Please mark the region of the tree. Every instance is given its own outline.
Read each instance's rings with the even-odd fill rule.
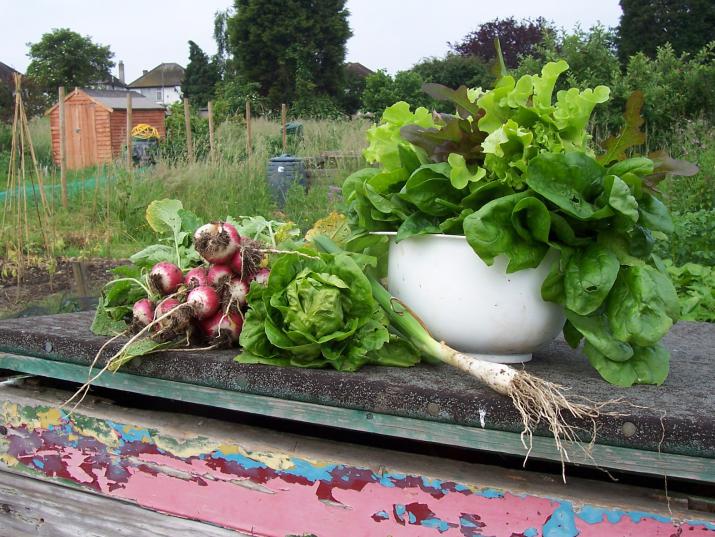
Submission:
[[[217,83],[219,79],[218,67],[214,62],[210,62],[207,54],[193,41],[189,41],[189,62],[185,71],[184,78],[181,87],[182,95],[188,98],[192,104],[201,107],[206,106],[208,101],[214,97]]]
[[[496,56],[494,41],[498,37],[507,67],[517,67],[520,57],[534,54],[537,46],[542,42],[545,33],[552,32],[553,28],[544,18],[528,19],[518,21],[512,17],[502,19],[498,18],[478,26],[476,30],[466,35],[461,42],[448,44],[453,51],[463,55],[474,55],[486,61],[493,60]]]
[[[26,73],[46,93],[54,94],[59,86],[70,88],[87,86],[96,81],[106,79],[115,63],[111,59],[114,55],[109,46],[105,46],[93,43],[89,36],[83,36],[66,28],[60,28],[44,34],[38,43],[28,43],[30,50],[28,55],[31,60]]]
[[[276,108],[283,102],[291,103],[296,96],[296,79],[299,72],[311,82],[317,95],[339,96],[343,83],[343,67],[347,40],[351,35],[348,23],[348,11],[345,7],[345,0],[315,0],[311,2],[300,0],[286,0],[279,2],[268,0],[235,0],[236,14],[228,20],[229,47],[234,57],[237,71],[248,82],[255,82],[259,84],[261,94],[266,97],[271,107]]]
[[[420,75],[424,81],[438,83],[455,89],[463,85],[470,88],[479,87],[487,88],[491,86],[494,80],[484,60],[474,55],[464,55],[449,53],[443,58],[428,58],[413,66],[411,70]]]
[[[632,55],[640,51],[652,58],[656,55],[658,47],[669,42],[676,53],[695,53],[708,43],[715,40],[715,3],[711,0],[619,0],[623,12],[618,29],[619,39],[619,49],[621,60],[625,62]]]
[[[213,62],[217,65],[219,77],[222,79],[225,73],[233,74],[230,63],[229,54],[229,45],[228,22],[235,13],[231,7],[226,9],[216,11],[214,15],[214,27],[213,36],[217,47],[217,51],[214,57]]]
[[[399,101],[405,101],[415,108],[420,106],[433,107],[434,101],[422,91],[423,79],[419,74],[413,71],[400,71],[393,77],[383,70],[380,70],[374,74],[368,76],[365,81],[366,85],[363,95],[363,110],[375,114],[378,118],[386,108]]]
[[[339,107],[348,115],[352,115],[358,112],[362,106],[362,96],[366,86],[366,77],[353,71],[345,69],[345,77],[344,88],[342,93],[338,100]]]

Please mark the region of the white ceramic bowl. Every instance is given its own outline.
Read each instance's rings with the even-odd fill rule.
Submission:
[[[517,363],[529,361],[532,353],[538,346],[552,340],[561,330],[565,317],[561,306],[543,301],[540,295],[540,288],[557,254],[552,250],[537,268],[524,270],[509,274],[505,273],[508,260],[505,256],[497,257],[492,266],[488,266],[476,255],[463,236],[441,235],[426,235],[414,237],[396,243],[394,233],[384,233],[390,236],[388,268],[388,284],[390,292],[402,301],[421,318],[434,337],[459,351],[480,359],[504,363]]]

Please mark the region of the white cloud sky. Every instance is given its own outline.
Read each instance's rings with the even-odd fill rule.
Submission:
[[[29,62],[26,43],[38,41],[44,33],[54,28],[67,27],[82,34],[91,36],[95,42],[110,46],[115,54],[114,61],[124,60],[127,81],[131,81],[140,76],[143,69],[150,69],[162,62],[176,62],[185,66],[188,60],[188,40],[196,41],[209,55],[215,53],[215,44],[212,37],[214,13],[231,5],[231,0],[166,0],[162,1],[130,0],[120,3],[101,0],[0,0],[0,19],[4,22],[0,40],[0,61],[24,72]],[[534,18],[541,16],[561,27],[571,29],[577,24],[587,28],[598,22],[608,26],[616,26],[621,13],[617,0],[502,0],[497,2],[480,0],[348,0],[353,37],[349,40],[347,60],[359,62],[372,69],[384,68],[391,72],[407,68],[425,57],[443,55],[448,49],[447,42],[458,41],[480,24],[498,17]]]

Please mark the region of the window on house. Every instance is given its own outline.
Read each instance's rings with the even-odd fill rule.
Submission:
[[[162,102],[162,90],[157,90],[156,93],[156,101],[158,102]]]

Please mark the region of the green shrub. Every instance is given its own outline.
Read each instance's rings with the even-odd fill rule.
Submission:
[[[658,241],[655,252],[663,258],[672,259],[675,265],[682,265],[688,263],[699,263],[707,265],[715,265],[715,210],[701,210],[683,214],[679,213],[673,213],[674,231],[669,241]]]
[[[166,133],[166,138],[161,142],[159,152],[161,158],[172,163],[187,159],[186,130],[183,103],[178,101],[169,107],[169,114],[165,119]],[[208,120],[199,116],[192,107],[190,115],[190,121],[194,154],[196,159],[204,159],[210,150],[209,142]]]
[[[682,266],[674,266],[671,261],[667,261],[667,270],[676,288],[681,306],[681,320],[715,322],[715,267],[701,265],[693,263],[687,263]]]

